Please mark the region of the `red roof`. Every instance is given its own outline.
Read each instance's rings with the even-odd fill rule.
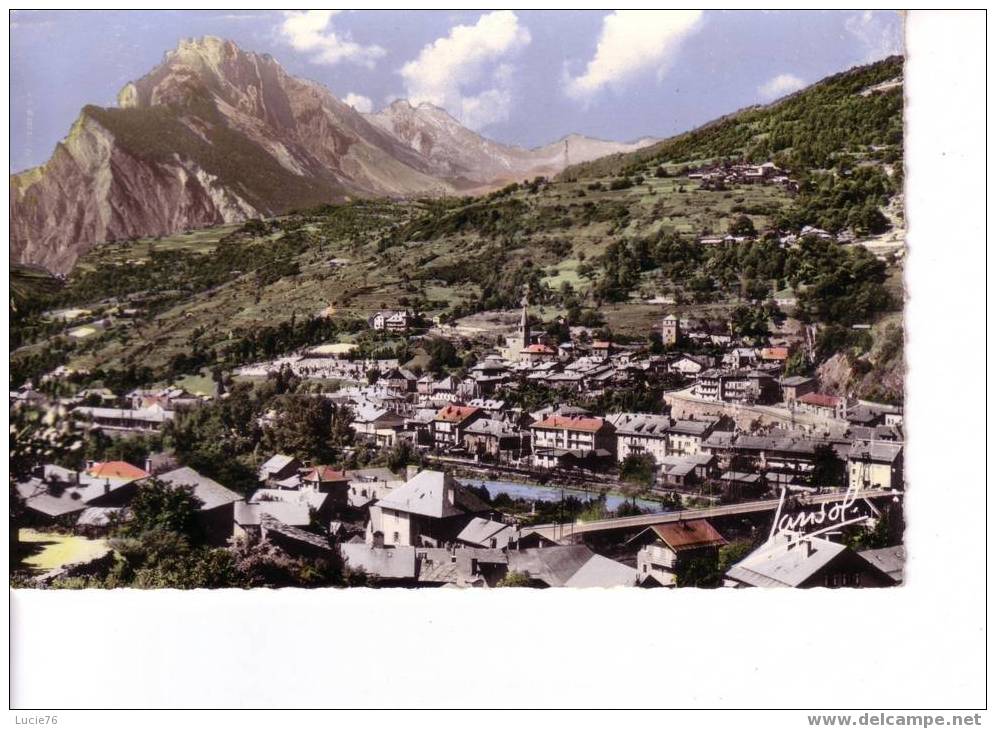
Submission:
[[[588,432],[598,432],[604,425],[604,421],[600,418],[593,417],[573,416],[552,415],[539,422],[535,423],[532,427],[541,428],[561,429]]]
[[[831,395],[819,393],[808,393],[797,398],[797,401],[805,404],[822,407],[831,408],[836,408],[842,398]]]
[[[532,344],[524,348],[520,352],[543,354],[554,354],[556,351],[544,344]]]
[[[148,477],[150,474],[143,470],[126,462],[120,461],[109,461],[111,462],[94,463],[87,471],[88,474],[96,478],[109,479],[134,480]]]
[[[348,481],[345,472],[336,470],[329,466],[323,465],[308,469],[303,475],[304,480],[310,481],[325,482]]]
[[[687,521],[657,525],[651,528],[669,547],[676,551],[726,545],[726,541],[712,525],[705,518]]]
[[[763,359],[776,360],[786,360],[789,356],[789,349],[786,347],[774,347],[770,348],[764,348],[761,352],[761,356]]]
[[[592,347],[596,349],[610,348],[612,342],[599,340],[592,342]]]
[[[447,422],[459,423],[479,412],[480,408],[471,406],[449,405],[436,412],[435,420]]]

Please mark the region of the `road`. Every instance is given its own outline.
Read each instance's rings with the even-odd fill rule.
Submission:
[[[733,516],[771,511],[775,511],[779,502],[778,498],[730,505],[627,517],[614,518],[583,523],[549,524],[533,526],[528,529],[556,541],[569,538],[573,535],[594,533],[618,530],[633,530],[658,524],[671,523],[696,519]],[[812,506],[831,503],[842,500],[849,495],[845,491],[837,493],[795,497],[802,506]],[[901,496],[902,492],[886,489],[872,489],[858,492],[858,497],[862,499],[878,499],[896,496]]]

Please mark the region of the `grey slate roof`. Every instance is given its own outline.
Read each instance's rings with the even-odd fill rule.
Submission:
[[[797,587],[848,548],[843,545],[817,537],[809,537],[804,542],[790,543],[789,538],[797,535],[784,533],[774,538],[737,563],[727,572],[727,576],[748,585],[760,587]]]
[[[903,582],[906,556],[904,545],[859,551],[859,555],[874,566],[887,574],[898,582]]]
[[[869,442],[854,442],[848,454],[848,458],[854,460],[867,460],[880,463],[893,463],[901,456],[903,448],[902,444],[898,443],[882,441],[871,441]]]
[[[363,543],[348,542],[340,545],[340,551],[347,566],[355,570],[362,570],[368,574],[386,578],[402,579],[416,577],[416,553],[414,547],[405,547],[381,548],[371,547]]]
[[[585,545],[568,545],[536,548],[517,551],[510,551],[508,555],[509,571],[523,573],[534,579],[540,580],[552,587],[562,587],[595,553]]]
[[[188,467],[182,467],[157,476],[160,481],[176,486],[191,486],[196,496],[203,502],[200,510],[210,510],[226,504],[242,500],[242,496]]]
[[[595,554],[565,582],[565,587],[608,587],[631,586],[635,585],[637,580],[637,570],[614,560]]]
[[[506,546],[510,538],[514,536],[514,528],[501,522],[475,517],[467,525],[456,538],[460,541],[482,546],[490,546],[490,539],[497,538],[499,548]]]
[[[447,474],[441,472],[425,470],[419,473],[402,486],[394,490],[384,498],[377,501],[376,506],[403,512],[438,518],[445,518],[470,513],[478,513],[487,511],[489,507],[464,489]],[[452,491],[454,498],[452,504],[447,494]]]

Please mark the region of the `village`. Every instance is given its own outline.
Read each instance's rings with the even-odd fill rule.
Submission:
[[[738,337],[677,313],[661,313],[653,347],[594,339],[591,329],[571,326],[569,338],[553,337],[535,324],[525,300],[514,327],[469,331],[436,321],[420,338],[455,339],[479,355],[459,372],[414,372],[396,359],[357,358],[351,345],[330,343],[236,369],[239,378],[292,377],[326,384],[316,396],[349,413],[354,448],[369,453],[411,453],[405,464],[356,467],[320,462],[312,453],[260,453],[256,489],[245,494],[204,475],[167,452],[149,454],[144,463],[88,462],[78,470],[42,463],[16,485],[30,525],[96,540],[129,519],[131,503],[146,482],[188,487],[199,502],[198,518],[210,544],[267,543],[300,560],[337,558],[377,586],[792,586],[884,586],[902,582],[903,409],[822,392],[817,378],[786,373],[791,358],[806,358],[813,337],[807,328],[763,338]],[[211,403],[213,397],[174,386],[117,394],[103,387],[56,400],[28,386],[11,392],[11,406],[56,407],[81,426],[118,440],[159,434]],[[634,410],[593,411],[608,396],[656,382],[660,401]],[[371,333],[406,338],[418,317],[411,310],[378,311],[366,322]],[[104,570],[113,558],[108,547],[89,560],[61,565],[37,578],[41,584]],[[264,431],[277,425],[285,413],[269,409],[254,424]],[[798,525],[823,522],[836,505],[840,521],[811,534]]]

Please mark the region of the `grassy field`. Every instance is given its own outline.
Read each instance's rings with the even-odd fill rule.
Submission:
[[[140,265],[149,260],[153,252],[170,251],[179,251],[200,254],[209,253],[215,249],[220,239],[237,229],[239,225],[231,224],[217,227],[183,232],[168,236],[143,238],[132,241],[119,241],[100,244],[90,251],[78,264],[82,270],[92,269],[101,264]]]
[[[109,548],[105,540],[93,540],[78,536],[39,531],[23,528],[18,531],[18,538],[21,543],[30,545],[31,554],[23,559],[23,564],[36,571],[45,572],[73,563],[87,561],[102,556]]]

